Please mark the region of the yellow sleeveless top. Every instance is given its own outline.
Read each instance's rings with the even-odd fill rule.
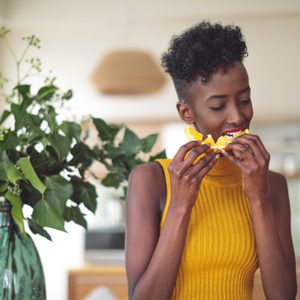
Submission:
[[[188,227],[185,244],[175,287],[171,299],[176,300],[252,300],[254,274],[258,267],[258,261],[248,199],[243,191],[240,171],[225,158],[219,158],[212,170],[203,178],[195,204],[192,210]],[[161,230],[165,221],[171,197],[170,188],[170,178],[167,168],[172,160],[156,160],[162,166],[165,175],[167,192],[166,202],[161,221]]]

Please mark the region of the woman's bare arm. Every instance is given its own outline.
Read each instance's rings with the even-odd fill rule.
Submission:
[[[295,257],[291,235],[290,222],[290,208],[286,181],[284,177],[268,170],[270,156],[258,136],[249,134],[239,137],[227,147],[232,151],[233,155],[228,152],[223,152],[223,154],[240,168],[243,176],[243,186],[249,200],[258,256],[264,290],[267,299],[276,300],[291,300],[295,299],[297,287],[296,282],[296,278]]]
[[[292,242],[290,222],[290,207],[286,181],[283,175],[271,173],[269,186],[272,192],[269,196],[271,201],[259,202],[253,202],[251,208],[253,223],[256,239],[257,248],[262,279],[264,289],[267,299],[278,299],[295,300],[297,289],[296,276],[295,255]]]
[[[201,179],[215,163],[215,154],[211,153],[194,166],[191,162],[208,147],[193,143],[189,143],[190,146],[182,147],[170,165],[169,170],[171,178],[171,200],[164,226],[160,232],[160,202],[162,195],[165,195],[165,181],[163,171],[157,163],[150,163],[136,167],[130,177],[128,193],[126,203],[127,207],[126,212],[126,267],[129,290],[129,299],[134,300],[158,300],[169,300],[175,285],[182,254],[191,211],[198,192]],[[186,160],[183,160],[187,152],[192,149],[191,146],[196,147]]]

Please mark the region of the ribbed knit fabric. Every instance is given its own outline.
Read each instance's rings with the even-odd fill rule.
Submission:
[[[225,158],[219,158],[215,166],[203,179],[201,185],[196,202],[191,213],[184,249],[175,288],[171,299],[176,300],[247,300],[252,299],[254,273],[258,267],[258,262],[248,200],[242,188],[241,174],[237,168]],[[157,160],[164,169],[167,189],[167,199],[161,222],[161,230],[166,218],[171,197],[170,188],[170,180],[167,168],[171,160]]]

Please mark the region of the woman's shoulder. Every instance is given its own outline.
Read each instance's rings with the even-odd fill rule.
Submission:
[[[153,199],[158,206],[160,211],[165,199],[166,195],[166,185],[164,172],[163,168],[161,164],[157,162],[148,162],[143,164],[142,164],[135,167],[130,174],[129,181],[129,193],[131,189],[131,191],[136,193],[143,194],[144,201],[151,202],[153,203]]]
[[[287,181],[284,175],[278,172],[272,171],[270,170],[268,174],[268,183],[272,201],[273,205],[274,208],[281,209],[283,205],[284,206],[289,206],[288,190]]]
[[[284,186],[286,186],[287,182],[285,176],[282,174],[281,173],[270,170],[269,169],[269,174],[268,172],[269,178],[269,183],[271,188],[276,190],[280,189]]]
[[[160,184],[164,182],[164,172],[161,166],[158,162],[146,162],[148,163],[141,164],[137,166],[131,171],[129,179],[131,180],[133,179],[137,180],[141,182],[144,182],[148,184]]]

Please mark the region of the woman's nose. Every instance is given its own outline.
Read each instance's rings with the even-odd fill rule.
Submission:
[[[244,121],[244,118],[242,113],[239,109],[238,107],[233,107],[231,108],[230,109],[228,113],[227,122],[227,123],[233,125],[237,127],[241,125]]]

